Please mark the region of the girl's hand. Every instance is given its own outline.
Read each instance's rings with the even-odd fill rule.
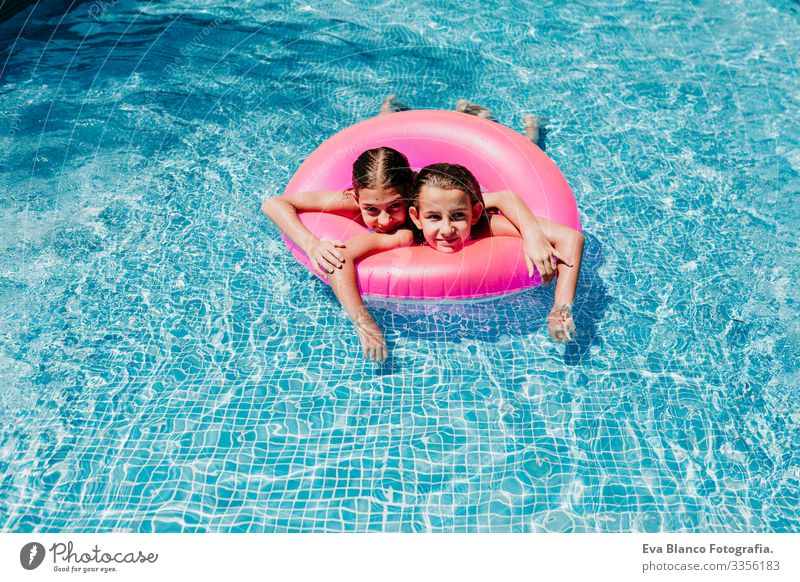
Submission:
[[[568,304],[554,305],[547,319],[550,335],[554,342],[561,343],[570,341],[575,337],[576,329],[572,313],[572,306]]]
[[[572,265],[560,255],[543,234],[539,233],[533,237],[523,237],[523,250],[528,271],[529,276],[532,277],[534,272],[534,266],[541,276],[542,284],[548,285],[556,274],[557,259],[571,267]]]
[[[317,273],[326,278],[332,273],[334,268],[340,269],[345,260],[344,255],[337,249],[347,247],[342,241],[332,240],[334,241],[315,241],[309,250],[308,254],[312,268]]]
[[[364,357],[371,361],[379,363],[383,362],[388,356],[388,349],[380,329],[371,316],[368,315],[358,318],[355,322],[356,331],[361,343]]]

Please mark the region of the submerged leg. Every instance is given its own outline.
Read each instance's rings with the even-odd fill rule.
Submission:
[[[523,115],[523,120],[525,133],[525,137],[538,146],[540,143],[540,134],[546,131],[546,124],[550,121],[549,118],[532,114]]]
[[[410,108],[404,104],[397,101],[397,94],[388,94],[384,99],[380,108],[379,115],[389,114],[394,112],[403,111],[409,110]]]
[[[457,111],[487,119],[492,120],[494,119],[493,113],[487,108],[481,105],[473,103],[465,99],[458,99],[455,110]]]

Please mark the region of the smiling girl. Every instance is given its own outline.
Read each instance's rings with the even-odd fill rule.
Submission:
[[[528,242],[542,236],[552,248],[550,264],[542,267],[536,264],[545,285],[551,281],[553,267],[558,272],[553,308],[548,317],[548,326],[552,340],[565,343],[573,338],[575,331],[572,310],[583,253],[584,237],[581,232],[540,217],[535,217],[524,204],[517,208],[514,224],[503,216],[488,214],[477,180],[467,168],[453,164],[434,164],[421,169],[412,188],[412,199],[408,214],[419,232],[417,240],[444,254],[458,252],[470,241],[489,236],[522,236],[527,255]],[[529,261],[529,274],[533,270]],[[513,225],[520,224],[519,231]]]
[[[407,202],[414,176],[407,159],[403,154],[389,147],[380,147],[365,151],[354,162],[352,172],[352,187],[344,191],[304,192],[264,199],[262,210],[309,258],[314,271],[321,276],[327,277],[344,262],[345,258],[341,250],[346,246],[342,240],[323,241],[318,238],[299,220],[298,212],[328,212],[351,218],[374,233],[392,234],[407,223]],[[402,242],[402,238],[396,241],[398,247]]]

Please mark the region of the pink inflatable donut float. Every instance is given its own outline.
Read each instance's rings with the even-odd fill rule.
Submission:
[[[287,185],[284,195],[306,191],[335,191],[350,188],[353,162],[363,151],[381,146],[392,147],[406,155],[412,168],[417,169],[433,163],[444,162],[464,165],[474,174],[485,191],[511,190],[517,192],[535,214],[580,230],[577,207],[572,191],[553,161],[523,136],[495,122],[458,112],[438,111],[405,111],[372,118],[347,128],[322,143],[304,162]],[[462,300],[488,298],[517,292],[542,283],[538,273],[528,276],[520,238],[499,236],[469,242],[461,252],[445,255],[424,245],[378,253],[359,262],[356,269],[362,296],[407,300]],[[319,239],[344,240],[368,231],[355,221],[336,215],[324,213],[301,213],[300,219]],[[308,257],[284,236],[291,253],[304,265],[309,266]]]

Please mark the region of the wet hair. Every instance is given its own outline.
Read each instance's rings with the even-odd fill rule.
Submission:
[[[413,205],[418,208],[418,195],[422,188],[429,186],[447,190],[461,190],[469,196],[471,206],[477,203],[484,204],[479,183],[473,174],[464,166],[446,163],[435,163],[421,169],[412,187],[411,195]]]
[[[414,174],[405,155],[392,148],[386,147],[378,147],[364,152],[357,158],[353,165],[352,180],[352,185],[356,195],[361,188],[374,189],[394,188],[404,197],[408,196],[414,179]]]
[[[490,235],[489,219],[485,211],[485,205],[478,180],[466,167],[457,164],[437,163],[426,166],[419,171],[411,189],[410,204],[419,209],[419,194],[423,188],[429,186],[446,190],[460,190],[468,196],[471,207],[480,202],[484,209],[479,219],[471,230],[474,238],[482,238]],[[415,239],[420,240],[421,234],[415,230]]]

